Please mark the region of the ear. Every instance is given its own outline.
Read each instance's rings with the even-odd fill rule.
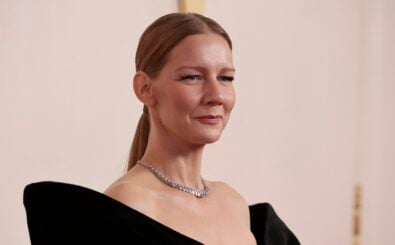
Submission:
[[[133,84],[133,88],[136,95],[138,99],[148,107],[153,106],[155,103],[155,99],[152,93],[152,80],[145,72],[139,71],[134,75]]]

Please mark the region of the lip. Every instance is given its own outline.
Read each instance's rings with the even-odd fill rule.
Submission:
[[[196,119],[200,122],[204,124],[213,125],[217,124],[222,120],[222,116],[218,115],[205,115],[203,116],[195,117],[195,119]]]

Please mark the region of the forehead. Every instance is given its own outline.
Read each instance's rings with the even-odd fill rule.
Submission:
[[[169,54],[166,66],[172,67],[177,66],[225,66],[228,68],[233,68],[232,52],[226,40],[221,36],[217,34],[210,34],[200,34],[192,35],[188,36],[182,40],[179,44],[177,44]]]

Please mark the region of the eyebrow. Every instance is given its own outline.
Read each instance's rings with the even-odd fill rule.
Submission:
[[[178,71],[184,69],[193,69],[202,71],[206,70],[206,68],[202,66],[181,66],[176,69],[176,71]],[[223,71],[231,71],[235,72],[236,71],[235,68],[231,67],[226,67],[220,70]]]

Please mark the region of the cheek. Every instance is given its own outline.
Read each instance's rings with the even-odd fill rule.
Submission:
[[[229,112],[231,112],[235,104],[236,100],[236,95],[234,90],[233,88],[227,92],[224,102],[226,103],[224,103],[225,105],[225,109]]]
[[[173,87],[172,91],[168,94],[168,98],[172,103],[172,108],[177,112],[189,114],[192,113],[195,108],[199,105],[200,97],[199,93],[191,89],[192,90],[186,89],[188,88]]]

